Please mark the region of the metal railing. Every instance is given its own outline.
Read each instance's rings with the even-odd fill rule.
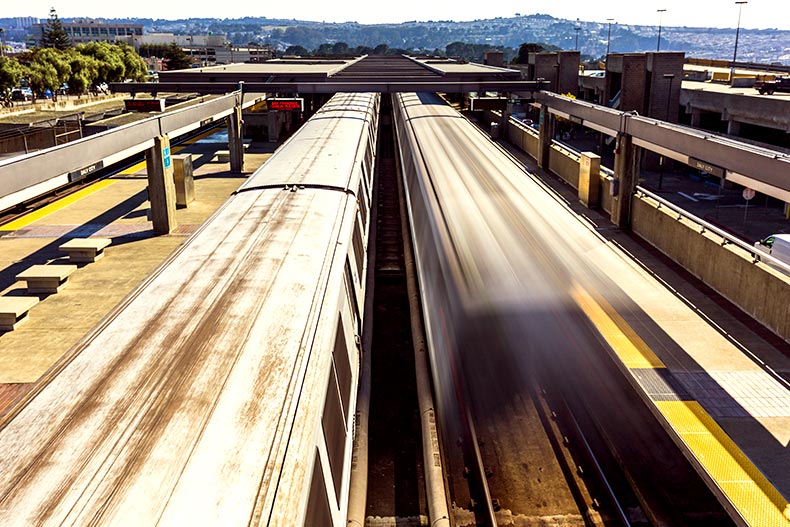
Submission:
[[[692,214],[678,206],[640,186],[636,186],[635,191],[636,195],[640,197],[645,196],[657,202],[657,208],[665,207],[678,215],[678,220],[682,219],[686,219],[698,225],[700,229],[700,234],[704,234],[706,231],[711,232],[722,238],[721,245],[723,246],[729,244],[735,245],[747,252],[751,257],[753,263],[761,262],[768,263],[786,273],[790,275],[790,265],[764,252],[736,237],[724,230]]]

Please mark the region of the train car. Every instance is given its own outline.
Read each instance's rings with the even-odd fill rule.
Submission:
[[[5,526],[54,525],[196,525],[339,526],[345,524],[355,403],[360,356],[359,339],[364,302],[367,240],[379,98],[378,94],[337,94],[274,154],[203,226],[74,348],[47,381],[4,421],[0,430],[0,524]]]
[[[526,175],[488,138],[435,94],[394,94],[393,108],[410,219],[437,405],[445,434],[452,438],[470,435],[463,427],[467,410],[465,401],[474,401],[477,412],[496,412],[518,392],[535,361],[548,357],[557,362],[573,351],[598,344],[569,294],[575,281],[589,278],[588,267],[579,268],[579,255],[596,248],[589,239],[571,239],[573,230],[563,228],[564,218],[546,216],[548,195],[527,184]]]

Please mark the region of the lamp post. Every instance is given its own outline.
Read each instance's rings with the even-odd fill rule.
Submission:
[[[662,28],[663,12],[664,14],[667,10],[665,9],[658,9],[657,11],[659,14],[659,20],[658,37],[657,48],[657,52],[660,51],[661,32]]]
[[[0,57],[4,57],[5,51],[5,33],[4,28],[0,28]]]
[[[614,20],[613,18],[610,18],[606,19],[608,23],[607,43],[606,52],[607,58],[610,50],[610,46],[611,30],[612,23]]]
[[[574,28],[575,34],[576,32],[575,41],[575,50],[579,51],[578,43],[579,33],[581,29],[580,25],[579,24],[579,19],[578,17],[576,21],[576,25]]]
[[[741,17],[742,9],[743,5],[749,3],[744,0],[739,0],[734,3],[739,6],[739,11],[735,42],[732,68],[734,70],[737,57],[737,53],[739,37],[739,32]]]
[[[672,100],[672,87],[675,74],[668,73],[663,75],[663,78],[669,80],[669,87],[666,106],[665,121],[669,123],[669,116],[670,108]],[[663,179],[664,171],[664,157],[665,156],[661,155],[659,161],[660,169],[658,185],[658,189],[662,190]]]

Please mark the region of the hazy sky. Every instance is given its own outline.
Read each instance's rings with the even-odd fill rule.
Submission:
[[[694,26],[735,28],[738,17],[738,7],[733,0],[611,0],[607,1],[575,0],[491,1],[413,0],[392,0],[385,2],[370,0],[304,0],[291,2],[241,1],[222,2],[216,1],[164,2],[160,0],[111,1],[103,0],[27,0],[18,2],[5,1],[0,13],[1,17],[28,16],[47,18],[50,7],[54,7],[60,17],[91,17],[95,18],[142,17],[174,19],[192,17],[235,18],[251,16],[333,22],[352,21],[363,23],[394,23],[412,20],[469,20],[493,17],[509,17],[515,14],[545,13],[556,17],[601,22],[613,17],[618,23],[633,24],[659,25],[658,9],[666,9],[663,18],[663,26]],[[790,0],[751,0],[744,8],[740,27],[790,29]]]

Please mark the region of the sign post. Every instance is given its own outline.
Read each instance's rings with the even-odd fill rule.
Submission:
[[[754,198],[756,194],[755,190],[747,187],[743,189],[742,195],[746,202],[744,217],[744,228],[746,227],[748,210],[749,205],[749,201]]]

